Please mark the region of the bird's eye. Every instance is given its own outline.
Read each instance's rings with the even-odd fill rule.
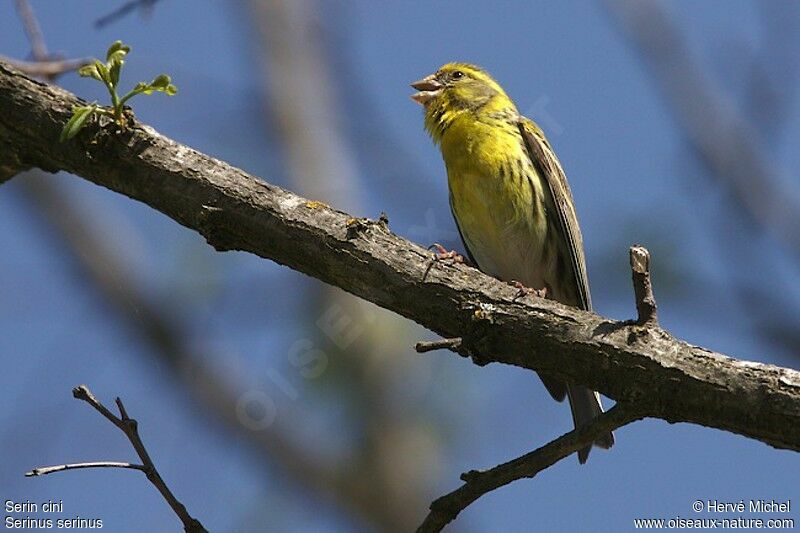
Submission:
[[[457,71],[459,70],[452,72],[452,78],[455,79],[461,79],[464,75],[465,74],[461,71]]]

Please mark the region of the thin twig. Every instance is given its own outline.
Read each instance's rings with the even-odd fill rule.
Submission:
[[[101,17],[94,22],[95,28],[101,28],[125,16],[129,13],[137,9],[144,13],[149,13],[158,0],[130,0],[115,10]]]
[[[439,532],[463,510],[483,495],[519,479],[530,478],[564,458],[592,443],[600,436],[642,418],[642,414],[628,405],[618,404],[611,409],[596,418],[589,424],[574,430],[529,453],[505,463],[484,471],[472,471],[462,474],[461,478],[465,483],[457,489],[435,500],[430,506],[430,511],[416,533],[426,533]]]
[[[44,61],[49,59],[49,55],[40,26],[31,6],[27,0],[16,0],[15,3],[17,11],[32,49],[32,55],[36,61]]]
[[[33,77],[52,79],[66,73],[74,71],[92,62],[92,58],[64,59],[60,59],[37,61],[24,61],[15,59],[0,55],[0,61],[4,61],[19,70]]]
[[[637,324],[641,325],[658,326],[657,311],[657,307],[653,292],[650,274],[650,254],[648,250],[642,246],[634,245],[629,250],[631,270],[638,317]]]
[[[121,462],[104,461],[100,462],[91,462],[64,464],[46,467],[39,467],[35,468],[30,471],[25,473],[25,477],[32,477],[41,476],[61,471],[88,468],[123,468],[139,470],[147,473],[147,467],[140,464]]]
[[[415,344],[415,350],[419,353],[423,353],[435,350],[446,349],[455,350],[461,345],[462,341],[460,337],[443,339],[432,341],[420,341]]]
[[[188,533],[208,533],[200,522],[189,514],[186,508],[171,492],[157,470],[138,433],[138,424],[136,420],[129,417],[120,398],[116,399],[121,418],[115,415],[99,401],[85,385],[81,385],[73,389],[73,396],[86,402],[123,432],[131,443],[142,462],[141,465],[119,462],[96,462],[72,464],[36,468],[27,473],[26,476],[37,476],[61,471],[84,468],[109,467],[127,468],[143,471],[150,482],[155,486],[184,525],[184,531]]]
[[[50,54],[47,47],[37,18],[32,8],[27,0],[16,0],[15,4],[21,22],[31,47],[31,55],[35,61],[27,61],[17,60],[0,56],[0,60],[5,61],[26,74],[51,81],[68,72],[74,71],[92,62],[93,58],[64,59]]]

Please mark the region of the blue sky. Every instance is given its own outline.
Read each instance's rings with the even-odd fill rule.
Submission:
[[[424,244],[453,235],[441,157],[423,131],[421,111],[409,98],[410,83],[450,60],[472,61],[490,69],[523,111],[542,124],[567,171],[582,225],[595,306],[598,313],[623,320],[635,314],[627,264],[627,245],[640,241],[653,252],[655,285],[662,325],[681,339],[743,358],[797,368],[799,355],[759,333],[753,318],[767,311],[745,305],[730,280],[752,279],[765,291],[777,274],[787,300],[798,295],[797,264],[773,237],[753,244],[746,262],[730,264],[729,245],[741,230],[729,197],[703,172],[642,60],[600,2],[370,2],[319,2],[318,23],[337,46],[328,48],[346,146],[356,163],[364,217],[387,211],[394,231]],[[65,516],[101,517],[110,531],[177,531],[177,522],[144,478],[127,471],[80,471],[27,480],[21,474],[31,467],[68,461],[134,458],[122,435],[70,396],[71,387],[86,382],[108,404],[119,394],[140,422],[146,442],[175,493],[212,531],[241,531],[263,523],[263,530],[322,531],[370,530],[366,525],[294,484],[289,476],[256,460],[254,452],[212,420],[172,382],[174,378],[85,282],[13,181],[0,188],[0,345],[5,371],[0,378],[0,496],[6,500],[64,499]],[[55,180],[87,216],[102,221],[100,237],[121,254],[143,291],[174,306],[191,341],[228,377],[275,400],[277,418],[315,452],[323,455],[348,448],[352,426],[341,422],[343,408],[301,378],[284,356],[305,332],[294,317],[309,311],[302,297],[314,282],[274,264],[239,253],[217,254],[194,234],[146,207],[75,178],[61,175]],[[459,517],[454,531],[627,531],[636,517],[701,517],[690,509],[693,500],[797,499],[798,455],[713,429],[647,420],[619,430],[613,451],[594,451],[586,467],[569,458],[531,480],[520,481],[482,498]],[[72,56],[100,56],[112,40],[121,39],[134,47],[124,77],[131,84],[164,71],[171,74],[181,93],[172,99],[157,95],[133,103],[138,117],[168,136],[271,181],[290,186],[281,149],[263,116],[256,35],[245,2],[161,0],[148,18],[132,15],[98,31],[91,22],[120,1],[33,2],[50,49]],[[461,471],[492,466],[524,453],[571,428],[567,407],[552,402],[534,375],[498,364],[480,368],[445,352],[419,358],[408,343],[405,367],[409,381],[395,390],[398,409],[430,430],[438,451],[431,497],[456,488]],[[737,63],[737,50],[757,49],[769,41],[754,1],[670,3],[669,14],[726,102],[738,106],[749,71]],[[781,178],[796,195],[800,120],[794,90],[780,140],[764,145]],[[0,54],[25,58],[29,48],[10,3],[0,5]],[[94,82],[71,75],[59,83],[88,100],[105,98]],[[275,371],[281,372],[297,392],[296,396],[276,385]],[[422,329],[410,325],[403,335],[424,336]]]

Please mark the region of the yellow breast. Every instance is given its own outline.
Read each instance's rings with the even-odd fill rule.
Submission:
[[[452,123],[441,140],[442,153],[447,167],[451,206],[467,247],[482,270],[502,279],[519,281],[531,287],[543,287],[544,275],[541,253],[545,230],[541,183],[530,161],[515,127],[507,123],[489,124],[466,118]]]

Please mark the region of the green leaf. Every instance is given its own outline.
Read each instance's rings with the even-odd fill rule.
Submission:
[[[116,61],[111,61],[109,71],[110,79],[113,86],[116,87],[119,81],[120,74],[121,68],[124,63],[121,59]]]
[[[111,79],[108,67],[99,60],[95,60],[94,65],[99,75],[99,79],[104,82],[108,85],[114,85],[111,83]]]
[[[128,98],[129,98],[137,94],[150,94],[152,91],[152,89],[148,83],[144,82],[138,82],[135,86],[130,92]]]
[[[171,77],[165,74],[161,74],[154,79],[150,84],[150,86],[157,90],[162,90],[166,88],[171,82]]]
[[[93,115],[97,108],[98,107],[94,104],[87,106],[77,106],[73,107],[73,114],[62,130],[60,137],[60,141],[63,142],[72,138],[78,134],[80,130],[84,127],[88,119]]]
[[[117,51],[109,57],[107,63],[109,66],[118,63],[124,63],[126,53],[123,51]]]
[[[138,82],[135,87],[122,97],[119,101],[119,106],[124,106],[127,101],[138,94],[145,92],[148,89],[149,85],[143,82]]]
[[[112,62],[112,56],[116,56],[122,59],[131,50],[130,46],[124,45],[121,40],[117,40],[109,47],[106,55],[107,61]]]
[[[125,45],[120,41],[117,41],[110,46],[107,53],[107,66],[109,73],[109,81],[115,88],[119,82],[121,68],[124,64],[124,58],[131,48]]]
[[[83,77],[90,77],[100,81],[103,81],[98,71],[95,64],[90,64],[82,67],[78,70],[78,74]]]
[[[161,74],[152,81],[147,88],[144,94],[150,94],[154,91],[164,92],[166,94],[171,96],[177,93],[177,87],[171,83],[171,77],[165,74]]]

